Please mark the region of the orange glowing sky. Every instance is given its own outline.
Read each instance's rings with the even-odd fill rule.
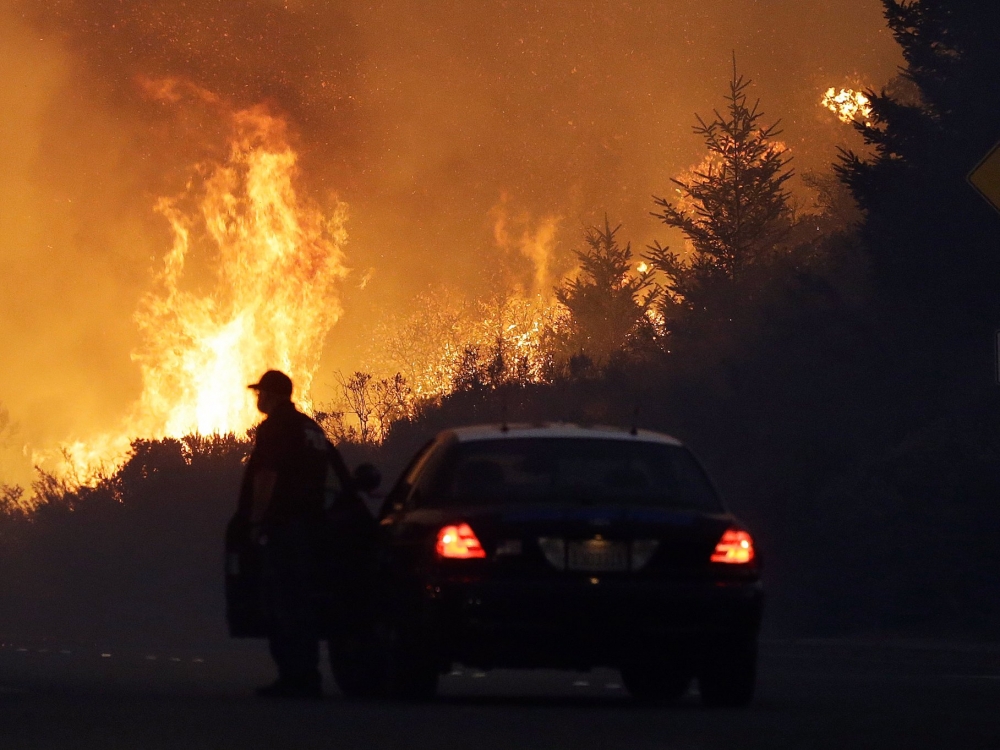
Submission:
[[[0,481],[23,481],[30,473],[20,450],[113,429],[139,397],[142,377],[130,355],[143,345],[134,315],[173,239],[169,223],[154,208],[161,197],[182,195],[196,165],[224,156],[226,127],[211,107],[147,96],[142,83],[172,77],[187,81],[237,109],[263,104],[287,118],[302,196],[328,212],[341,200],[350,206],[344,264],[351,270],[338,293],[343,314],[328,336],[313,395],[320,401],[332,392],[335,370],[364,366],[372,333],[388,311],[411,311],[416,295],[441,284],[473,295],[488,289],[501,266],[530,284],[539,275],[530,250],[499,246],[498,216],[508,237],[548,237],[555,250],[551,268],[566,264],[585,227],[608,212],[637,250],[654,239],[677,243],[650,218],[651,195],[668,193],[670,178],[702,160],[701,143],[690,133],[695,114],[720,106],[734,52],[769,117],[781,118],[797,172],[828,169],[837,145],[857,145],[854,134],[819,104],[825,90],[885,85],[902,62],[875,0],[663,0],[659,2],[466,0],[452,2],[287,0],[139,0],[124,4],[102,0],[0,0],[0,175],[0,398],[18,427],[0,432]],[[193,267],[194,287],[210,269]]]

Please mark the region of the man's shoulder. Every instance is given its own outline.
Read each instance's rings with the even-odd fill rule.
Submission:
[[[282,442],[300,442],[304,440],[309,445],[318,449],[327,449],[327,443],[326,434],[320,425],[311,417],[292,406],[272,413],[261,424],[258,428],[258,438],[263,434],[266,439]]]
[[[277,410],[268,416],[260,424],[257,429],[257,438],[259,443],[262,439],[284,441],[302,432],[303,424],[300,420],[300,413],[294,408]]]
[[[301,412],[292,404],[287,404],[276,409],[266,417],[260,426],[269,429],[276,429],[285,428],[298,425],[302,417],[308,417]]]
[[[297,409],[294,412],[298,421],[304,428],[322,430],[319,424],[309,415]]]

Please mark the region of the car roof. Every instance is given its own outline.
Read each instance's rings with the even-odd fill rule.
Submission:
[[[454,428],[444,433],[452,435],[461,443],[489,440],[498,440],[526,438],[557,439],[587,439],[616,440],[630,442],[653,443],[681,446],[681,442],[667,434],[641,429],[633,431],[609,426],[587,426],[570,423],[539,423],[535,424],[486,424]]]

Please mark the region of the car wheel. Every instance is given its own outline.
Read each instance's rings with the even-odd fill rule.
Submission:
[[[438,685],[438,670],[432,651],[416,633],[385,622],[376,624],[375,635],[379,651],[379,660],[384,676],[384,693],[388,698],[408,700],[429,700],[435,696]]]
[[[387,669],[384,663],[384,655],[377,645],[373,636],[366,637],[344,637],[334,638],[329,641],[329,657],[332,676],[338,688],[345,697],[351,699],[373,699],[382,697],[386,694],[385,677]]]
[[[757,641],[756,636],[738,639],[734,642],[722,645],[707,655],[698,674],[700,692],[704,704],[711,707],[744,707],[752,701],[755,692],[757,657]]]
[[[402,665],[398,665],[390,683],[389,696],[396,699],[420,701],[431,700],[436,694],[438,686],[438,672],[435,665],[421,662]]]
[[[384,622],[379,622],[366,635],[331,639],[329,645],[330,665],[334,680],[344,697],[355,699],[375,699],[428,700],[435,696],[438,684],[438,671],[429,649],[420,647],[419,641]]]
[[[688,671],[669,666],[646,663],[648,664],[632,664],[623,666],[621,672],[623,684],[633,698],[643,702],[670,702],[678,700],[685,694],[691,682],[693,675]]]

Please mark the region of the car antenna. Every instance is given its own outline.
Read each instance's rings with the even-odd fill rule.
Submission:
[[[632,422],[629,434],[633,436],[637,436],[638,432],[638,420],[640,409],[639,405],[637,404],[634,409]]]

